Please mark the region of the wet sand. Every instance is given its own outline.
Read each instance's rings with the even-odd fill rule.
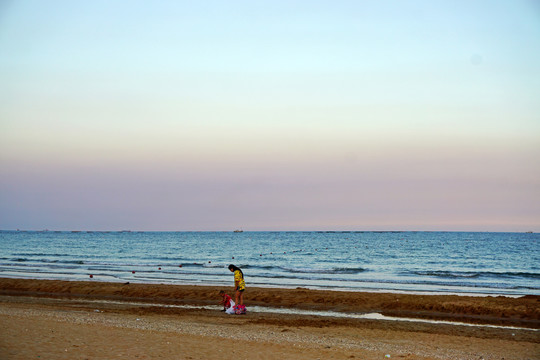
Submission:
[[[0,279],[0,359],[137,359],[361,359],[385,359],[388,354],[392,358],[417,359],[540,359],[540,332],[532,330],[433,324],[403,321],[392,321],[249,312],[250,305],[350,313],[377,313],[399,317],[433,319],[540,329],[540,296],[528,296],[519,298],[440,295],[411,295],[379,293],[340,292],[299,289],[248,288],[245,295],[248,315],[227,315],[219,311],[218,287],[105,283],[91,281],[75,282],[37,280]],[[210,309],[166,307],[171,305],[216,306]]]

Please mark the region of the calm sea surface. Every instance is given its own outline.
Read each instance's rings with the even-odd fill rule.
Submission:
[[[540,295],[540,235],[523,233],[435,232],[134,232],[44,232],[0,231],[0,277],[150,283],[216,285],[232,286],[233,277],[226,267],[231,263],[243,268],[247,286],[284,287],[301,287],[336,290],[437,292],[515,295]]]

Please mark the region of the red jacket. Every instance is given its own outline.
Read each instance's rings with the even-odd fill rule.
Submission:
[[[225,295],[222,302],[223,303],[225,308],[230,308],[231,304],[231,302],[232,298],[227,294],[225,294]]]

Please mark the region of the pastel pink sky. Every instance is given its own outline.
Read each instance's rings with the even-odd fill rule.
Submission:
[[[463,1],[435,4],[429,1],[325,2],[271,2],[227,4],[218,1],[199,4],[180,2],[113,4],[99,1],[90,3],[24,1],[0,4],[0,229],[117,230],[413,230],[540,231],[540,47],[530,45],[540,43],[540,8],[531,1]]]

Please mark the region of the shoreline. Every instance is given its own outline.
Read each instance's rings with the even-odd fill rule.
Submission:
[[[439,294],[434,295],[389,293],[385,292],[361,292],[322,290],[299,288],[294,289],[276,288],[248,287],[244,296],[247,307],[254,306],[312,311],[322,311],[349,314],[359,314],[376,313],[389,317],[435,320],[491,325],[520,327],[540,329],[540,296],[528,295],[520,297],[492,296],[479,297],[475,296]],[[115,300],[127,302],[132,301],[152,303],[157,306],[170,304],[185,305],[214,305],[219,302],[218,291],[224,290],[232,295],[230,287],[194,285],[180,285],[78,281],[46,280],[0,278],[0,295],[15,296]]]
[[[364,288],[333,287],[319,286],[308,286],[266,285],[258,284],[250,287],[251,288],[292,290],[301,289],[317,291],[346,292],[356,293],[387,294],[430,296],[444,295],[472,297],[496,297],[519,298],[526,296],[540,296],[533,294],[512,294],[502,293],[476,292],[461,292],[457,291],[407,290],[392,289]],[[66,278],[43,278],[20,276],[15,276],[3,275],[0,279],[28,280],[47,281],[85,282],[96,283],[94,282],[124,284],[126,280],[113,280],[109,281],[96,279],[95,277],[91,279],[80,277],[74,279]],[[177,286],[194,286],[223,288],[227,288],[231,285],[208,281],[204,284],[197,282],[192,282],[186,281],[179,284],[176,282],[169,282],[163,281],[159,282],[131,280],[129,284],[152,285]]]

